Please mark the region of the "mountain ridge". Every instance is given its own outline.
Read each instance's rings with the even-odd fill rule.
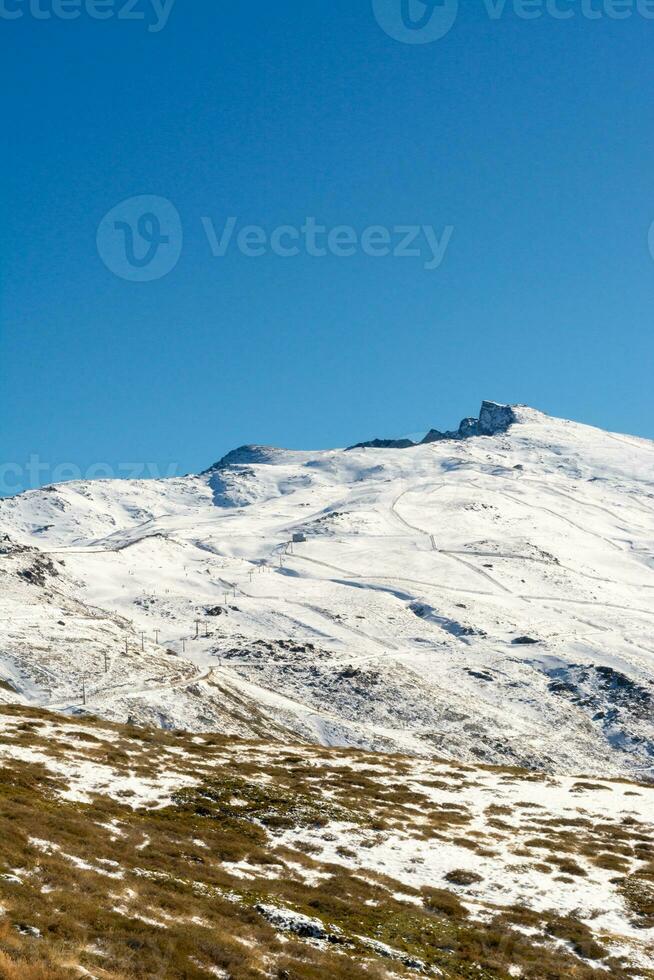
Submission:
[[[305,451],[252,447],[234,451],[202,474],[157,481],[101,481],[61,485],[0,501],[0,534],[9,536],[0,556],[0,698],[71,711],[90,710],[120,722],[132,718],[165,727],[284,738],[284,732],[310,741],[523,766],[555,772],[651,778],[654,773],[652,607],[654,580],[654,444],[548,416],[526,406],[510,406],[512,420],[507,430],[376,452],[369,449]]]

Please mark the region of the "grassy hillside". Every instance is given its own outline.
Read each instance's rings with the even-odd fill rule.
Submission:
[[[167,733],[13,706],[0,709],[0,975],[4,978],[178,978],[381,978],[425,975],[468,978],[653,978],[654,897],[653,788],[631,784],[544,777],[516,770],[466,766],[312,746],[246,742],[222,736]]]

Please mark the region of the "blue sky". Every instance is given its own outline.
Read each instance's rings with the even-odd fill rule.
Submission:
[[[481,398],[516,401],[604,427],[654,437],[652,402],[654,263],[647,241],[654,214],[653,152],[654,22],[634,8],[626,19],[615,19],[609,0],[557,1],[575,16],[525,19],[510,1],[495,20],[482,2],[462,0],[456,21],[444,37],[425,44],[404,43],[383,30],[369,0],[282,0],[236,5],[207,0],[177,0],[161,30],[150,0],[136,0],[131,20],[118,15],[126,0],[104,0],[111,18],[96,20],[83,0],[77,19],[45,18],[55,0],[2,0],[0,27],[4,130],[9,139],[0,162],[2,213],[0,321],[0,464],[12,464],[12,490],[35,481],[20,468],[34,456],[42,463],[39,480],[48,483],[66,462],[82,470],[104,463],[119,476],[130,463],[183,472],[204,468],[232,447],[249,441],[315,449],[450,425],[477,411]],[[127,198],[164,197],[178,214],[180,228],[165,247],[180,252],[172,271],[148,282],[132,282],[113,271],[97,235],[104,216]],[[233,239],[225,256],[214,256],[205,230],[209,221],[218,235],[230,215],[242,226],[300,229],[308,217],[330,230],[347,225],[359,236],[353,255],[308,255],[299,230],[299,254],[282,258],[266,244],[259,258],[243,254]],[[416,226],[451,235],[438,268],[424,268],[431,256],[421,232],[417,256],[364,254],[360,237],[366,228],[381,226],[395,249],[398,228]],[[396,18],[400,0],[377,0],[387,14]],[[127,241],[110,215],[115,242]],[[166,222],[145,232],[167,235]]]

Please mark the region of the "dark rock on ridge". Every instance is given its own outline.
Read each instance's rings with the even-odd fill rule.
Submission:
[[[417,445],[412,440],[404,439],[395,440],[391,439],[375,439],[349,448],[353,449],[360,448],[387,449],[402,449],[411,448]]]
[[[358,444],[348,448],[353,449],[365,448],[378,449],[403,449],[448,440],[461,440],[477,436],[491,436],[506,432],[517,420],[516,414],[511,406],[484,400],[481,407],[479,418],[467,418],[462,421],[457,430],[444,432],[434,429],[430,430],[420,444],[407,439],[398,440],[378,439]]]

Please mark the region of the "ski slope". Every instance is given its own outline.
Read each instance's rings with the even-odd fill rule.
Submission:
[[[281,737],[290,732],[309,741],[536,768],[559,773],[654,778],[654,443],[602,431],[518,406],[508,431],[400,448],[307,452],[245,446],[203,474],[162,481],[105,481],[63,484],[0,501],[0,629],[0,698],[68,710],[87,709],[112,719],[146,721],[168,727]]]

